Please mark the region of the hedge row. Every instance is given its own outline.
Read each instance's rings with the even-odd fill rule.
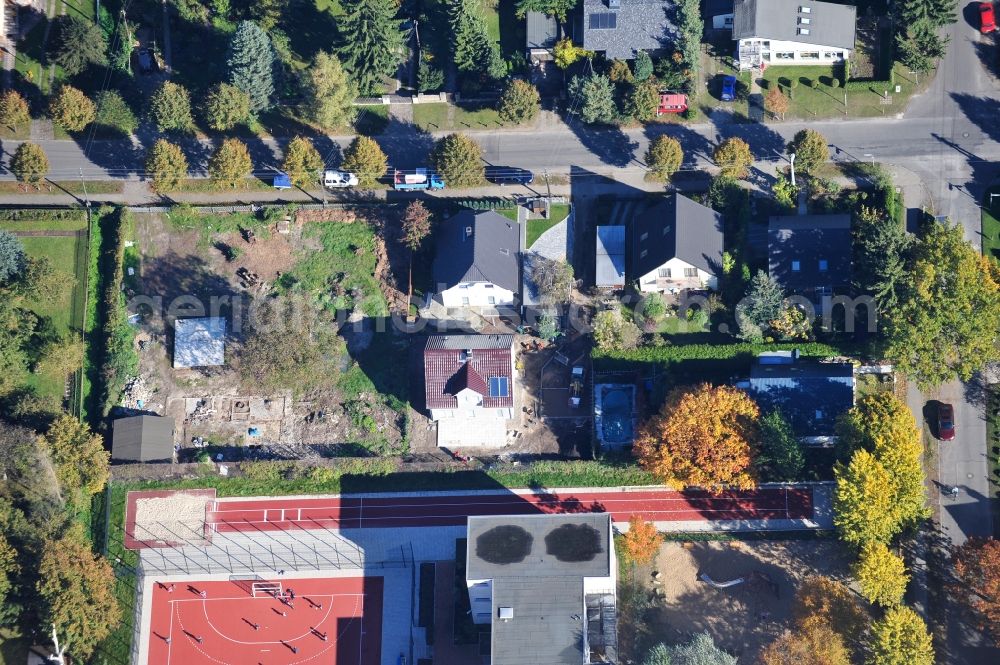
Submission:
[[[126,208],[119,208],[103,216],[101,223],[103,227],[104,243],[102,258],[103,285],[100,306],[104,347],[101,355],[100,386],[99,392],[102,417],[106,417],[110,411],[119,401],[127,379],[136,374],[138,367],[138,357],[134,347],[134,330],[128,321],[128,313],[122,287],[124,275],[124,257],[126,236],[132,223],[131,212]]]
[[[827,344],[815,342],[805,343],[739,343],[715,345],[711,344],[693,344],[657,347],[644,347],[632,350],[603,351],[595,348],[591,356],[596,360],[611,360],[652,363],[665,363],[689,360],[729,360],[744,356],[755,356],[763,352],[789,350],[797,349],[804,357],[826,357],[844,355],[846,350]]]

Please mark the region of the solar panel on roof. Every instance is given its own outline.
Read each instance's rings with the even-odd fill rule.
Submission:
[[[489,380],[489,391],[490,397],[507,397],[509,393],[508,390],[508,381],[507,377],[491,377]]]
[[[589,28],[593,30],[606,29],[615,29],[617,24],[617,16],[615,13],[607,12],[602,13],[593,13],[589,15]]]

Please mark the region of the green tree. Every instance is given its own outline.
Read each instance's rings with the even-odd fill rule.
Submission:
[[[659,104],[659,87],[655,81],[648,80],[633,84],[630,89],[626,101],[626,108],[629,115],[641,122],[647,122],[655,119]]]
[[[432,161],[436,170],[442,177],[449,187],[474,187],[485,183],[485,168],[482,156],[482,149],[476,141],[464,134],[454,133],[439,139],[434,148],[432,155]]]
[[[183,132],[189,131],[193,126],[190,96],[186,88],[179,84],[166,80],[154,93],[150,101],[150,110],[153,118],[160,132],[174,131]]]
[[[422,201],[414,200],[409,203],[404,213],[402,225],[402,242],[410,251],[408,301],[412,296],[412,274],[413,256],[420,247],[425,239],[429,235],[431,228],[431,214]]]
[[[599,311],[593,318],[593,335],[598,349],[605,351],[633,349],[637,347],[641,336],[641,332],[636,324],[623,316],[621,310],[617,308]]]
[[[444,71],[437,67],[435,67],[426,57],[421,59],[418,69],[418,88],[421,93],[433,93],[439,91],[444,85]]]
[[[508,84],[499,100],[498,113],[501,120],[514,124],[530,122],[538,115],[540,108],[540,94],[535,86],[521,79],[512,79]]]
[[[42,610],[42,625],[55,625],[56,632],[74,660],[85,662],[97,646],[121,620],[122,613],[115,595],[116,582],[113,569],[106,560],[93,553],[82,532],[82,528],[77,523],[60,539],[45,542],[39,563],[37,591]]]
[[[12,89],[8,89],[0,93],[0,124],[7,126],[13,131],[20,125],[24,125],[30,122],[30,112],[28,104],[22,95],[18,92]]]
[[[922,618],[914,611],[908,607],[896,607],[888,611],[883,618],[875,622],[872,627],[871,655],[867,665],[932,665],[935,661],[932,639]]]
[[[784,308],[784,291],[780,284],[767,273],[761,269],[751,278],[746,297],[739,302],[735,310],[736,319],[739,326],[739,336],[743,339],[756,342],[763,340],[765,331],[770,331],[771,322],[777,320],[781,315]]]
[[[678,30],[679,28],[678,44],[689,73],[685,78],[686,83],[685,90],[690,96],[697,92],[693,85],[697,72],[699,61],[701,40],[704,33],[704,22],[701,16],[700,0],[680,0],[677,4],[677,14],[679,21]]]
[[[24,273],[28,260],[21,240],[11,232],[0,229],[0,285],[6,284]]]
[[[107,44],[102,30],[95,22],[67,14],[56,18],[57,28],[50,52],[50,60],[61,68],[69,76],[76,76],[92,65],[104,65],[107,61],[106,56]]]
[[[761,478],[766,481],[779,482],[799,481],[805,464],[805,456],[801,445],[795,436],[790,425],[780,411],[775,410],[764,414],[760,421],[762,445],[755,461],[755,465]]]
[[[364,136],[358,136],[352,142],[345,152],[342,168],[357,175],[360,187],[367,188],[374,187],[379,179],[387,174],[388,166],[387,157],[375,139]]]
[[[95,123],[106,128],[113,129],[125,136],[131,135],[138,127],[138,120],[129,105],[117,90],[105,90],[98,93],[95,102],[97,109]]]
[[[280,22],[289,5],[289,0],[252,0],[250,4],[250,15],[264,31],[270,33]]]
[[[997,332],[1000,328],[1000,267],[964,241],[962,226],[934,223],[915,244],[908,263],[907,282],[899,305],[888,313],[886,356],[893,360],[897,368],[925,388],[936,385],[957,377],[966,380],[986,364],[1000,358],[1000,348],[997,344]]]
[[[957,0],[903,0],[896,6],[896,10],[905,23],[911,25],[924,24],[938,28],[955,22],[956,18]]]
[[[786,631],[773,642],[763,649],[758,658],[758,665],[842,665],[851,665],[850,653],[844,643],[844,639],[828,625],[814,625],[806,628],[800,628],[794,631]]]
[[[733,137],[725,140],[716,147],[713,154],[714,161],[721,168],[721,176],[738,179],[745,179],[749,173],[749,168],[753,162],[753,155],[748,144],[740,138]]]
[[[11,159],[10,168],[18,181],[34,184],[40,183],[45,177],[49,170],[49,161],[43,149],[39,145],[25,141],[19,145]]]
[[[110,453],[104,449],[102,436],[91,432],[88,426],[72,416],[64,415],[54,422],[44,436],[39,438],[39,446],[46,451],[55,465],[57,478],[64,491],[75,493],[79,491],[86,497],[102,490],[109,477]]]
[[[217,83],[209,91],[204,100],[203,113],[207,125],[212,129],[219,131],[227,131],[242,123],[246,123],[250,116],[250,99],[246,92],[228,83]]]
[[[272,107],[275,91],[274,72],[276,64],[276,53],[271,40],[261,27],[250,21],[241,21],[230,41],[227,59],[227,65],[230,83],[248,95],[251,113],[259,113]]]
[[[346,68],[351,74],[361,94],[380,94],[384,89],[383,80],[394,72],[404,45],[404,33],[397,16],[398,4],[393,0],[345,0],[341,3],[345,13],[340,19],[339,26],[341,45],[338,51]]]
[[[6,626],[15,623],[19,609],[12,593],[15,587],[15,581],[19,576],[21,571],[18,562],[17,552],[8,540],[4,533],[0,532],[0,625]]]
[[[108,46],[108,62],[113,69],[130,74],[131,70],[131,57],[135,44],[131,28],[122,16],[117,21]]]
[[[668,656],[665,662],[671,665],[737,665],[737,658],[718,648],[711,637],[706,631],[695,635],[688,643],[667,647],[666,652]]]
[[[926,23],[915,23],[897,33],[896,38],[896,46],[899,60],[909,68],[922,73],[926,73],[933,69],[935,61],[941,58],[945,55],[950,38],[939,35],[937,28]]]
[[[303,89],[310,119],[326,129],[335,129],[349,126],[354,119],[356,112],[353,102],[358,95],[357,88],[344,71],[337,57],[324,51],[316,53],[312,66],[305,71],[303,78]]]
[[[96,108],[93,102],[83,92],[76,88],[68,85],[62,85],[51,99],[49,106],[49,113],[54,121],[68,131],[77,132],[82,130],[96,118]]]
[[[69,335],[63,335],[55,339],[46,342],[41,349],[38,361],[35,369],[39,373],[52,376],[68,377],[82,367],[84,356],[84,344],[79,338]],[[72,288],[72,281],[66,285],[68,290]]]
[[[894,502],[894,493],[891,475],[872,453],[862,449],[856,451],[846,466],[839,462],[835,465],[834,522],[843,540],[851,544],[860,545],[873,541],[886,543],[901,530],[901,524]]]
[[[680,143],[674,138],[664,135],[660,135],[653,139],[645,155],[645,160],[649,170],[646,175],[646,179],[659,182],[666,182],[677,172],[683,162],[683,153]]]
[[[539,12],[547,15],[556,17],[559,21],[565,22],[567,17],[568,12],[576,6],[578,0],[517,0],[516,7],[516,15],[520,18],[524,17],[528,12]]]
[[[600,74],[593,73],[585,76],[574,76],[569,85],[568,90],[572,112],[580,117],[582,121],[588,124],[612,124],[618,120],[618,111],[615,100],[616,96],[614,86],[608,77]]]
[[[634,62],[634,77],[635,81],[640,82],[646,81],[653,75],[654,67],[652,59],[648,53],[643,50],[638,50]]]
[[[900,220],[891,217],[879,208],[861,206],[853,224],[854,242],[854,256],[853,273],[856,288],[874,297],[880,312],[890,311],[898,306],[903,288],[908,279],[907,259],[912,243]]]
[[[783,119],[785,114],[788,110],[790,105],[789,101],[780,88],[780,86],[772,86],[768,91],[765,97],[764,104],[765,110],[770,113],[775,117],[779,117]]]
[[[161,193],[177,188],[188,172],[188,162],[180,147],[161,138],[157,140],[147,153],[145,168],[150,179],[154,190]]]
[[[240,140],[233,138],[228,138],[223,141],[211,156],[208,163],[208,171],[211,177],[219,183],[224,184],[234,188],[252,173],[252,162],[246,145]]]
[[[615,83],[629,83],[633,82],[634,78],[631,70],[626,62],[622,60],[615,59],[611,61],[607,74],[610,80]]]
[[[909,579],[902,559],[890,551],[883,542],[868,542],[863,545],[858,561],[853,566],[853,575],[858,580],[862,594],[871,602],[886,607],[899,605],[905,593]]]
[[[789,154],[796,154],[795,163],[805,172],[813,172],[819,165],[829,161],[830,157],[826,139],[822,134],[810,129],[803,129],[798,132],[789,143],[786,149]]]
[[[319,174],[324,164],[322,157],[310,141],[303,137],[299,136],[292,139],[286,149],[282,170],[289,175],[293,185],[301,188],[310,185],[315,185],[319,178]]]
[[[448,9],[451,28],[453,59],[458,71],[477,73],[485,77],[497,79],[506,75],[506,68],[501,59],[498,45],[490,38],[487,25],[482,10],[481,0],[448,0]]]

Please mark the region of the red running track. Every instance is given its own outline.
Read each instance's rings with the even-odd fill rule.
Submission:
[[[298,663],[344,665],[379,665],[381,656],[383,577],[353,578],[297,579],[281,580],[285,594],[290,586],[296,594],[291,606],[263,592],[254,597],[249,582],[187,580],[173,583],[173,592],[165,584],[156,583],[153,587],[148,654],[148,665],[293,665]]]
[[[626,492],[606,491],[536,494],[492,494],[401,496],[378,498],[339,497],[331,498],[284,498],[220,501],[210,504],[206,517],[206,527],[219,531],[263,531],[322,528],[338,529],[461,526],[469,516],[591,512],[610,512],[614,521],[625,522],[634,514],[648,521],[676,521],[808,519],[813,515],[812,490],[808,488],[769,488],[742,492],[727,492],[717,495],[704,492],[661,490],[630,491]]]

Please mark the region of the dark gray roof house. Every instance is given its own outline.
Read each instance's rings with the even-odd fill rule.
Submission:
[[[538,49],[551,49],[555,44],[558,37],[558,26],[555,18],[541,12],[529,11],[525,14],[526,26],[526,46],[527,50]]]
[[[437,232],[438,240],[432,272],[437,289],[443,290],[464,282],[487,282],[514,292],[519,291],[520,265],[519,251],[520,243],[519,227],[517,223],[493,211],[477,212],[465,210],[444,221]]]
[[[582,0],[582,23],[577,26],[578,40],[585,49],[605,53],[607,58],[626,60],[633,59],[637,50],[656,51],[667,48],[676,38],[677,30],[669,18],[673,3],[662,0]]]
[[[765,412],[776,408],[785,416],[797,437],[829,437],[834,435],[834,426],[838,417],[853,407],[855,383],[853,364],[844,362],[823,363],[812,360],[800,360],[797,351],[762,354],[751,370],[749,382],[749,392]]]
[[[855,45],[856,8],[851,5],[805,0],[734,0],[734,20],[732,36],[734,40],[749,39],[753,38],[802,43],[853,50]],[[809,12],[799,12],[803,7],[808,8]],[[806,25],[802,21],[803,17],[809,21]]]
[[[813,298],[847,289],[851,285],[852,273],[852,254],[853,250],[850,215],[843,214],[772,217],[769,222],[768,235],[769,274],[784,287],[788,295],[802,295]]]
[[[604,513],[469,517],[468,525],[466,580],[469,585],[473,612],[491,612],[491,665],[577,665],[600,662],[617,662],[615,599],[616,567],[609,514]],[[478,590],[490,586],[489,599]]]
[[[117,419],[113,423],[112,450],[112,460],[124,462],[143,462],[172,461],[174,449],[174,422],[173,418],[150,415],[142,415]]]
[[[635,220],[632,231],[633,259],[629,279],[637,279],[658,268],[671,259],[678,258],[695,267],[715,275],[720,274],[723,249],[723,220],[721,214],[682,195],[674,193],[669,195],[660,203],[640,214]]]

